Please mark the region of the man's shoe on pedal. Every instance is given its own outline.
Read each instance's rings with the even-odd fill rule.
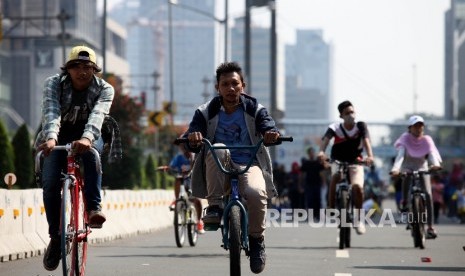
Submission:
[[[60,262],[61,258],[61,243],[60,238],[52,238],[45,252],[43,260],[43,265],[46,270],[51,271],[55,270],[58,266]]]
[[[356,233],[359,235],[361,235],[365,233],[366,231],[365,224],[363,223],[359,223],[359,224],[355,226]]]
[[[203,234],[205,233],[204,226],[204,222],[201,220],[200,219],[197,223],[197,230],[199,234]]]
[[[102,212],[101,210],[93,210],[89,212],[89,226],[92,228],[98,228],[96,229],[102,228],[103,223],[106,221],[106,217],[105,216]]]
[[[169,210],[172,211],[174,211],[176,203],[176,199],[174,199],[169,206]]]
[[[435,229],[431,227],[427,229],[426,234],[426,239],[435,239],[437,236],[437,234],[435,230],[433,230]]]
[[[213,205],[208,207],[207,208],[206,213],[204,217],[202,219],[205,224],[220,224],[223,211],[218,205]]]
[[[263,236],[256,238],[249,236],[249,249],[250,267],[251,271],[256,274],[260,273],[264,270],[266,261],[266,256],[264,238]]]

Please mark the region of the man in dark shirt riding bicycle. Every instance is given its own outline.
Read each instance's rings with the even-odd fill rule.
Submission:
[[[367,165],[373,164],[373,156],[368,129],[365,123],[360,121],[358,122],[355,121],[355,111],[351,101],[344,101],[338,105],[338,110],[343,121],[342,123],[334,123],[330,125],[322,139],[322,142],[318,156],[321,161],[326,160],[325,152],[330,140],[334,138],[334,143],[331,150],[331,159],[346,162],[353,163],[362,158],[363,149],[365,149],[367,156],[365,160]],[[364,199],[363,191],[364,177],[364,170],[362,165],[350,165],[350,174],[353,194],[354,198],[353,200],[356,211],[361,210]],[[331,164],[331,171],[332,177],[329,189],[329,193],[328,204],[331,209],[335,209],[335,201],[336,185],[340,178],[336,164]],[[364,234],[366,230],[363,222],[355,223],[355,229],[358,234]]]

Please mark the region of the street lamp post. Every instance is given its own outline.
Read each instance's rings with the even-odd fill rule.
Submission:
[[[207,76],[203,76],[205,77],[202,80],[202,81],[204,85],[204,93],[203,91],[202,95],[204,98],[204,102],[207,102],[210,96],[209,90],[208,88],[211,81]]]
[[[65,25],[65,21],[69,20],[70,19],[70,15],[66,13],[66,11],[62,9],[60,13],[57,16],[57,18],[60,22],[61,30],[61,35],[60,35],[62,47],[62,54],[63,64],[65,64],[66,60],[66,40]]]
[[[173,106],[174,97],[174,93],[173,68],[173,52],[172,31],[172,7],[171,7],[175,2],[171,1],[173,0],[168,0],[168,27],[169,39],[168,37],[169,43],[169,84],[170,98],[169,96],[171,106]],[[170,124],[174,124],[173,116],[172,112],[170,112]]]

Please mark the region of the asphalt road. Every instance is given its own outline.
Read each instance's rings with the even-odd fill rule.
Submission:
[[[443,218],[440,224],[436,226],[439,236],[436,240],[426,240],[426,249],[422,250],[413,248],[413,240],[403,224],[389,225],[382,227],[368,227],[365,235],[359,236],[352,232],[352,247],[347,250],[338,250],[337,244],[338,229],[333,227],[312,227],[303,222],[293,227],[268,227],[266,234],[267,265],[262,275],[331,275],[338,276],[361,275],[371,276],[414,275],[465,275],[465,226]],[[191,247],[187,244],[182,248],[176,248],[173,231],[171,227],[156,232],[106,243],[90,245],[87,275],[115,276],[116,275],[228,275],[229,253],[220,247],[220,232],[209,232],[199,238],[197,246]],[[4,263],[0,263],[0,275],[34,275],[61,275],[61,267],[51,273],[42,268],[42,256],[32,258]],[[250,272],[247,256],[243,255],[242,264],[242,275],[256,275]],[[425,257],[430,258],[430,262],[421,261]]]

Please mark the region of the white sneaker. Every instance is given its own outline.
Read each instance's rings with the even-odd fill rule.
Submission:
[[[359,223],[358,227],[355,227],[355,229],[358,235],[361,235],[365,233],[366,231],[365,224],[363,223]]]

